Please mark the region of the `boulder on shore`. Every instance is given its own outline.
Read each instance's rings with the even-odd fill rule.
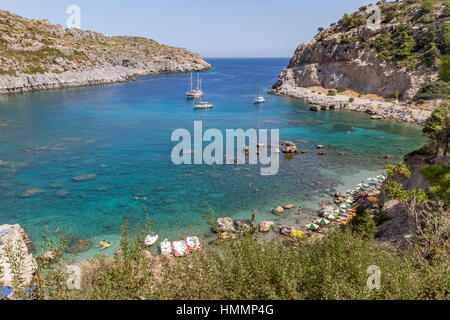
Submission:
[[[263,221],[259,224],[258,228],[259,232],[264,233],[268,232],[273,228],[274,224],[274,222],[272,221]]]
[[[225,218],[220,218],[218,219],[216,224],[218,231],[222,233],[225,232],[234,232],[236,231],[233,220],[229,217],[223,217]]]
[[[282,235],[289,236],[291,235],[291,231],[296,229],[292,226],[286,225],[280,227],[280,232]]]
[[[283,208],[287,210],[292,209],[295,207],[293,204],[286,204],[288,205],[284,205]]]

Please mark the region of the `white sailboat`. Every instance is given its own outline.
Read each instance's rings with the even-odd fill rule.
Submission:
[[[195,97],[194,99],[193,108],[196,109],[208,109],[213,107],[213,104],[209,102],[204,102],[201,100],[201,96],[199,97]]]
[[[257,95],[253,100],[254,104],[260,104],[265,102],[265,98],[264,97],[260,95],[260,90],[258,89]]]
[[[201,81],[199,75],[199,73],[197,73],[197,88],[195,89],[193,89],[193,80],[192,73],[191,71],[190,82],[190,91],[186,92],[186,95],[188,99],[194,98],[196,97],[200,97],[204,94],[203,93],[201,89]]]

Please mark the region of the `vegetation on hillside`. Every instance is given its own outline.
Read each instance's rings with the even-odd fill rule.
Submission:
[[[83,70],[90,67],[101,66],[120,66],[131,67],[144,64],[151,61],[163,61],[167,59],[176,59],[192,61],[201,58],[185,49],[162,45],[153,40],[139,37],[110,37],[96,32],[73,29],[65,29],[59,25],[52,25],[46,20],[27,19],[6,11],[0,11],[0,75],[6,75],[15,76],[21,74],[30,74],[51,72],[56,73],[72,70]]]
[[[368,19],[374,12],[367,6],[360,7],[358,12],[351,14],[344,14],[343,18],[326,29],[320,28],[319,33],[319,41],[339,35],[341,44],[353,43],[356,48],[362,49],[369,46],[375,48],[383,60],[394,62],[400,67],[407,67],[412,69],[424,64],[428,67],[436,67],[442,57],[450,53],[450,25],[445,23],[450,17],[447,0],[407,0],[392,2],[381,1],[376,4],[381,9],[381,30],[368,37],[363,36],[357,29],[366,25]]]
[[[450,132],[450,100],[444,100],[440,105],[436,107],[430,117],[426,121],[423,129],[423,133],[430,138],[430,143],[434,145],[435,149],[435,155],[439,155],[438,154],[441,149],[444,156],[445,156],[449,150]]]

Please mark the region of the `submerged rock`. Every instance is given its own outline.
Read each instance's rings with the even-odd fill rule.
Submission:
[[[20,196],[22,198],[27,198],[40,194],[44,193],[44,191],[40,189],[36,188],[32,188],[23,192]]]
[[[67,247],[66,251],[70,253],[75,254],[89,250],[92,246],[92,244],[89,240],[81,239],[80,237],[72,235],[64,235],[62,236],[65,241],[67,241]]]
[[[73,181],[78,182],[84,182],[91,181],[96,179],[96,174],[83,174],[85,175],[76,176],[72,178]]]
[[[284,213],[284,211],[283,207],[279,206],[275,207],[277,208],[274,208],[272,212],[275,214],[279,215],[283,213]]]
[[[68,196],[71,193],[67,190],[61,190],[57,192],[56,191],[56,196],[63,198]]]

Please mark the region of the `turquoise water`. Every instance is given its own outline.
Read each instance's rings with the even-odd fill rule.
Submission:
[[[259,87],[267,91],[276,80],[279,73],[288,63],[288,59],[208,59],[215,69],[202,74],[204,99],[214,103],[213,110],[194,110],[185,97],[189,79],[188,73],[143,77],[134,82],[92,87],[45,91],[0,97],[0,225],[19,223],[27,232],[35,247],[39,248],[44,225],[95,242],[106,239],[112,242],[110,253],[119,246],[120,227],[127,218],[132,226],[145,221],[144,208],[148,208],[154,223],[153,230],[163,238],[174,240],[193,233],[205,238],[210,230],[203,216],[209,211],[202,199],[206,199],[217,212],[235,218],[248,218],[254,209],[258,220],[277,218],[270,211],[275,205],[291,203],[304,206],[306,213],[299,219],[293,211],[281,219],[296,219],[297,224],[306,221],[318,206],[318,200],[325,199],[337,188],[342,189],[360,182],[362,178],[380,172],[384,163],[397,161],[407,152],[423,143],[420,126],[384,121],[372,121],[366,114],[338,111],[310,112],[305,104],[295,99],[266,95],[265,105],[254,105],[251,100]],[[193,129],[193,120],[203,120],[203,128],[233,129],[238,128],[279,128],[281,139],[295,140],[299,149],[307,149],[312,151],[287,160],[281,155],[279,174],[272,176],[260,176],[257,165],[173,165],[169,155],[176,142],[170,141],[172,131],[177,128]],[[72,176],[95,173],[98,178],[88,182],[72,182]],[[23,191],[37,187],[45,192],[27,198],[20,197]],[[329,147],[327,156],[319,156],[314,148],[318,143]],[[82,257],[95,255],[96,248],[82,253]],[[56,196],[60,190],[68,190],[66,197]],[[382,157],[389,153],[395,158],[387,160]],[[44,146],[42,151],[29,151]],[[134,200],[136,194],[142,200]]]

